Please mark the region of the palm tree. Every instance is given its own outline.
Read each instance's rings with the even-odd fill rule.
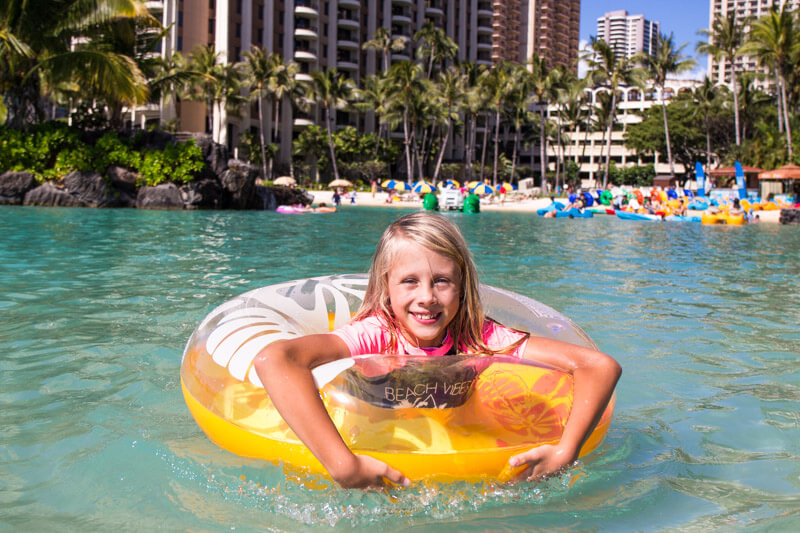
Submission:
[[[787,92],[787,76],[789,72],[796,64],[797,51],[800,46],[796,35],[797,31],[793,13],[784,6],[779,11],[773,8],[769,13],[751,24],[750,40],[740,49],[743,54],[751,54],[757,57],[762,65],[772,70],[776,78],[778,94],[779,121],[782,116],[786,129],[788,157],[792,161],[792,145],[791,126],[789,120]]]
[[[446,71],[440,73],[437,82],[437,86],[439,90],[440,101],[436,107],[444,111],[445,126],[445,130],[440,143],[440,149],[432,179],[434,184],[437,182],[443,159],[446,148],[449,142],[453,121],[459,117],[458,112],[465,97],[465,84],[466,80],[463,74],[461,74],[457,68],[451,67]]]
[[[378,121],[378,130],[377,134],[378,140],[375,147],[375,157],[378,157],[384,133],[385,117],[388,112],[389,90],[387,79],[385,76],[368,75],[363,78],[362,85],[357,91],[357,102],[353,105],[360,111],[373,111]]]
[[[515,178],[516,172],[517,157],[520,141],[520,137],[523,126],[531,123],[531,117],[528,109],[532,99],[530,94],[531,82],[531,78],[530,74],[525,67],[520,65],[515,67],[511,74],[511,79],[509,83],[509,92],[506,99],[507,109],[514,132],[513,150],[511,160],[511,179]]]
[[[703,121],[706,131],[706,168],[710,168],[711,164],[711,139],[710,116],[717,104],[718,89],[714,85],[709,77],[706,77],[701,85],[696,88],[692,94],[696,108],[696,112],[700,113],[703,117]]]
[[[216,65],[213,74],[214,82],[211,88],[212,101],[217,113],[213,115],[215,120],[214,129],[214,141],[220,144],[227,144],[227,134],[226,119],[227,113],[240,114],[247,101],[246,97],[242,95],[243,81],[239,64],[224,63]]]
[[[575,153],[574,157],[578,157],[578,134],[582,125],[587,121],[588,115],[588,110],[586,104],[586,95],[585,91],[586,87],[585,79],[578,79],[574,74],[566,77],[559,93],[560,110],[559,117],[560,122],[567,125],[567,130],[575,132],[574,147]]]
[[[726,61],[730,64],[732,89],[734,99],[735,137],[737,147],[741,144],[739,109],[737,84],[738,80],[735,62],[736,58],[741,54],[741,48],[745,40],[744,24],[737,21],[735,10],[730,10],[726,16],[719,14],[715,19],[710,30],[701,30],[697,32],[708,37],[708,42],[701,42],[697,44],[696,49],[698,53],[711,55],[716,61]]]
[[[440,64],[440,68],[445,61],[455,59],[458,52],[458,45],[445,33],[443,29],[435,27],[431,21],[427,21],[423,25],[421,29],[415,33],[414,40],[419,41],[419,46],[416,51],[418,59],[427,60],[427,78],[431,79],[433,68],[436,63]]]
[[[245,77],[250,93],[250,97],[257,101],[262,169],[262,179],[268,179],[266,156],[266,149],[265,126],[263,108],[263,101],[269,97],[268,91],[269,81],[275,74],[275,62],[272,57],[265,49],[256,46],[243,54],[245,61]]]
[[[332,115],[338,109],[343,109],[347,108],[355,90],[351,80],[341,75],[335,68],[327,71],[316,71],[311,73],[313,99],[322,107],[324,120],[326,128],[331,159],[335,179],[339,179],[339,176],[335,153],[335,147],[332,136]]]
[[[609,87],[611,94],[611,105],[606,134],[606,157],[602,188],[607,187],[610,162],[610,151],[613,128],[615,120],[618,88],[622,85],[631,85],[640,86],[643,75],[641,69],[635,67],[632,61],[624,57],[617,57],[612,47],[603,40],[591,37],[590,50],[583,56],[589,68],[589,73],[594,83],[604,83]]]
[[[545,58],[535,53],[527,64],[529,65],[531,89],[539,109],[540,129],[539,145],[540,153],[540,186],[543,193],[545,192],[546,182],[547,159],[546,152],[546,119],[547,105],[549,101],[557,96],[555,85],[555,77],[559,75],[553,71],[548,70]]]
[[[477,118],[485,109],[487,104],[486,94],[481,84],[481,78],[486,75],[487,70],[485,66],[469,62],[470,63],[461,63],[459,66],[465,78],[465,92],[462,109],[465,114],[465,121],[467,125],[466,136],[466,159],[465,180],[470,181],[472,177],[472,166],[474,159],[474,148],[476,140]]]
[[[675,175],[670,139],[666,107],[665,88],[667,77],[672,74],[676,74],[692,70],[695,65],[695,60],[681,54],[682,49],[686,46],[686,42],[677,48],[673,43],[673,35],[660,34],[656,40],[654,53],[640,56],[651,79],[659,90],[661,98],[661,104],[664,124],[667,153],[671,176]]]
[[[216,76],[218,73],[217,66],[221,57],[221,53],[217,53],[212,45],[197,45],[192,51],[190,57],[190,69],[198,74],[196,78],[189,86],[186,96],[188,100],[205,101],[206,105],[206,124],[205,133],[211,133],[213,126],[214,86],[217,81]]]
[[[510,63],[504,62],[493,66],[493,67],[483,79],[483,85],[492,104],[495,116],[494,152],[493,163],[493,185],[497,184],[497,174],[499,154],[501,115],[505,101],[510,91],[509,83],[513,68]]]
[[[91,97],[102,92],[123,101],[143,102],[147,95],[145,79],[132,58],[111,50],[91,46],[91,41],[85,38],[98,28],[109,22],[128,17],[148,17],[148,11],[141,0],[120,0],[113,2],[98,2],[94,0],[5,0],[0,7],[0,34],[0,87],[6,107],[8,124],[19,129],[44,117],[43,80],[53,88],[65,85],[80,85],[82,94]]]
[[[405,49],[408,43],[408,38],[404,36],[393,38],[386,28],[380,27],[374,32],[372,40],[364,42],[362,47],[367,50],[373,50],[382,51],[383,59],[384,72],[388,71],[390,67],[390,55],[392,51],[400,51]]]
[[[425,93],[427,86],[422,78],[422,69],[419,65],[406,61],[400,61],[390,67],[388,74],[392,106],[402,109],[402,119],[408,180],[413,180],[413,170],[411,156],[411,145],[412,137],[410,112],[412,109],[412,105],[419,95]]]
[[[184,90],[187,85],[200,74],[191,70],[184,56],[179,51],[168,56],[157,58],[153,77],[147,79],[151,98],[160,99],[162,106],[162,122],[165,118],[167,113],[170,119],[175,118],[173,103]]]

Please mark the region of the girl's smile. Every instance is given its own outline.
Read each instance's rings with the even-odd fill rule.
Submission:
[[[401,328],[402,333],[408,341],[420,347],[433,347],[440,346],[446,334],[447,327],[456,315],[460,304],[461,273],[456,262],[446,256],[430,250],[410,240],[404,240],[398,250],[388,276],[388,290],[391,309]]]

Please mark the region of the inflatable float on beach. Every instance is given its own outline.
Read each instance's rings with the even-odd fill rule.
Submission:
[[[509,457],[538,445],[558,442],[572,406],[572,376],[560,371],[516,358],[469,356],[422,357],[363,356],[336,361],[316,368],[313,373],[325,405],[345,442],[356,453],[371,455],[398,469],[412,480],[431,478],[444,481],[465,480],[509,480],[522,470],[508,467]],[[293,465],[309,473],[327,475],[323,468],[282,419],[273,406],[252,366],[255,356],[272,341],[328,331],[348,322],[361,303],[367,283],[366,275],[356,274],[299,280],[252,290],[217,307],[199,324],[186,345],[181,366],[181,384],[187,406],[200,427],[214,443],[235,454]],[[523,296],[484,285],[481,292],[489,316],[513,328],[585,346],[596,347],[589,337],[567,318],[545,305]],[[580,452],[582,456],[597,448],[608,430],[614,409],[614,398]]]

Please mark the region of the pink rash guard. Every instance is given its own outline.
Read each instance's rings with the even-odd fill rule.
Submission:
[[[390,338],[389,327],[381,318],[373,315],[362,320],[345,325],[336,329],[332,332],[344,341],[350,352],[351,356],[370,354],[383,354],[387,352]],[[526,335],[487,319],[483,323],[482,334],[483,341],[490,349],[499,350],[508,347]],[[406,355],[419,355],[440,356],[448,354],[453,345],[453,341],[448,333],[440,347],[430,348],[415,347],[398,332],[398,351]],[[525,350],[527,340],[507,355],[511,357],[521,357]]]

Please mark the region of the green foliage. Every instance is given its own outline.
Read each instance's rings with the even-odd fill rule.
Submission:
[[[186,183],[195,178],[205,165],[200,147],[196,146],[192,139],[185,143],[177,144],[171,143],[166,146],[163,151],[145,151],[140,169],[140,184],[154,186],[164,182]]]
[[[36,125],[27,131],[10,128],[0,128],[0,171],[12,170],[17,171],[31,171],[40,181],[53,176],[51,171],[58,163],[58,159],[64,160],[68,157],[62,153],[80,149],[83,145],[78,132],[59,122],[49,122]],[[83,159],[86,157],[82,156],[74,159]]]
[[[693,168],[694,162],[705,159],[705,148],[706,140],[704,128],[694,113],[693,107],[683,102],[675,102],[667,105],[667,110],[672,146],[673,157],[687,169]],[[626,141],[627,147],[634,150],[639,154],[652,154],[657,151],[666,158],[666,146],[662,110],[660,106],[653,106],[645,112],[642,123],[630,125],[627,130]]]
[[[620,169],[612,162],[609,171],[609,180],[613,183],[619,185],[644,186],[652,186],[655,175],[655,169],[653,164],[628,167]]]
[[[240,136],[238,147],[239,151],[239,157],[253,165],[257,166],[261,166],[261,152],[260,137],[258,133],[247,131]],[[268,161],[274,159],[278,151],[278,145],[273,143],[269,143],[265,145],[266,157]]]

